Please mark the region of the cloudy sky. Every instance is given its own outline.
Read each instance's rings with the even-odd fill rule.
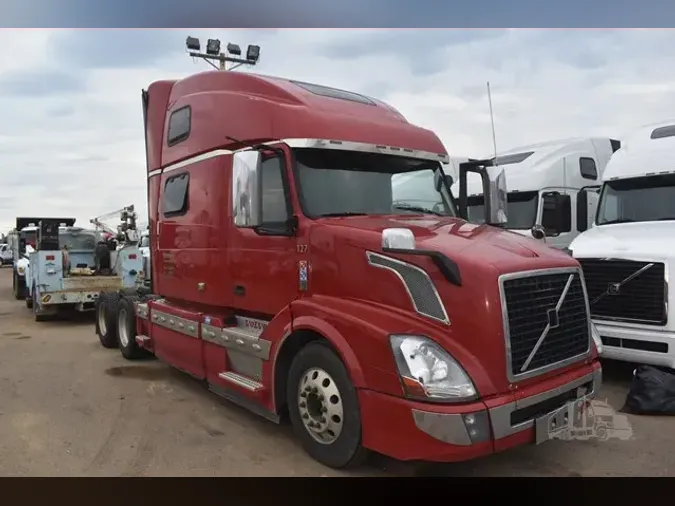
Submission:
[[[253,71],[318,83],[375,96],[397,107],[410,121],[436,131],[452,156],[486,156],[493,150],[485,82],[491,82],[498,148],[503,149],[562,137],[598,135],[619,137],[633,127],[675,117],[675,30],[346,30],[55,30],[0,30],[0,104],[3,112],[0,127],[0,232],[7,232],[17,215],[75,216],[81,225],[93,217],[133,203],[145,214],[145,167],[140,90],[156,79],[179,78],[208,68],[204,62],[194,62],[184,53],[185,36],[215,37],[244,46],[254,42],[262,47],[260,64]]]

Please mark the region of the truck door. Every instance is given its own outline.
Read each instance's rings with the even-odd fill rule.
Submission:
[[[239,228],[231,220],[231,250],[230,274],[232,282],[233,304],[236,309],[270,319],[291,303],[298,295],[299,289],[297,255],[297,238],[283,231],[284,227],[279,227],[279,233],[273,232],[277,225],[287,222],[293,215],[290,187],[289,152],[284,148],[284,153],[265,153],[261,166],[262,196],[261,210],[263,223],[272,225],[262,234],[250,228]]]

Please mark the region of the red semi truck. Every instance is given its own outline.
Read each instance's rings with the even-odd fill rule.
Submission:
[[[118,347],[128,360],[150,355],[205,382],[214,392],[278,423],[287,414],[306,451],[322,464],[339,468],[358,464],[369,449],[401,460],[460,461],[547,439],[567,422],[571,408],[596,394],[602,377],[593,340],[586,290],[579,264],[569,255],[502,229],[506,197],[502,170],[479,160],[461,164],[459,201],[455,203],[442,167],[449,157],[437,135],[411,124],[390,105],[358,94],[307,83],[243,73],[211,71],[181,79],[154,82],[142,93],[145,120],[151,259],[151,288],[100,294],[96,330],[104,347]],[[465,221],[467,172],[479,172],[485,184],[487,225],[474,225]],[[400,198],[402,177],[414,172],[424,173],[430,184],[424,193]]]

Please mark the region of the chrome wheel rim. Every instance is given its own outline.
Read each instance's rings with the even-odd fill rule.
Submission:
[[[123,347],[127,347],[129,343],[129,337],[127,329],[126,320],[126,316],[127,310],[124,308],[120,308],[118,315],[118,331],[120,342]]]
[[[98,322],[99,330],[102,335],[107,335],[107,325],[105,315],[105,307],[103,303],[99,303],[97,311],[97,318]]]
[[[344,421],[342,397],[334,380],[327,372],[319,368],[310,368],[303,375],[298,388],[297,402],[301,419],[305,428],[314,440],[321,444],[332,444],[339,436],[342,430]]]

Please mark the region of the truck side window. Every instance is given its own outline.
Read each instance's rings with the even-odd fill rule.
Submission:
[[[167,137],[167,142],[168,146],[173,146],[187,139],[189,136],[191,128],[191,110],[190,106],[185,106],[174,111],[170,116]]]
[[[166,217],[178,216],[186,213],[188,209],[189,177],[189,173],[183,173],[166,179],[163,198],[163,212]]]
[[[584,157],[580,157],[580,171],[582,178],[593,180],[597,180],[598,175],[595,160],[592,158]]]
[[[280,157],[276,156],[268,158],[263,161],[261,166],[262,176],[262,221],[265,223],[275,223],[284,222],[289,218],[285,190],[283,180],[283,167]]]
[[[562,218],[562,223],[559,223],[560,229],[551,231],[558,234],[572,231],[571,230],[571,198],[567,198],[563,201]],[[554,202],[543,199],[543,206],[541,223],[545,226],[547,233],[549,230],[546,226],[546,224],[556,224],[557,220],[556,215],[556,210]]]

